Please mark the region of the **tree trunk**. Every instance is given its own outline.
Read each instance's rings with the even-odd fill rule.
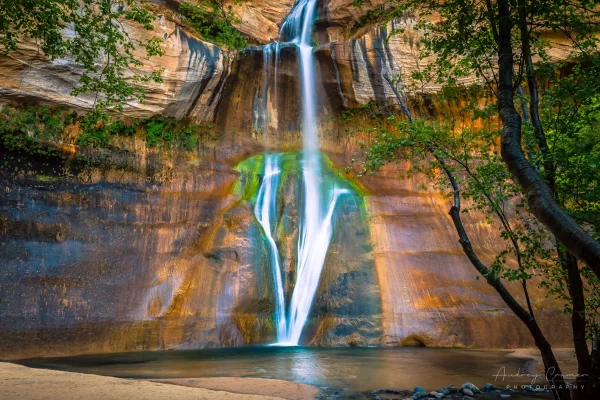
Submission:
[[[477,256],[472,246],[462,222],[459,209],[454,205],[449,212],[459,237],[459,240],[464,252],[475,267],[485,278],[489,285],[493,287],[511,310],[526,326],[533,338],[536,346],[539,350],[543,361],[547,379],[557,388],[563,388],[555,390],[555,396],[561,400],[567,400],[571,398],[570,393],[563,378],[560,367],[554,355],[550,344],[545,337],[537,322],[517,301],[497,277],[492,275],[489,270]]]
[[[590,379],[590,392],[591,398],[600,398],[600,338],[595,334],[593,342],[593,349],[591,355],[591,361],[592,371]]]
[[[542,160],[547,183],[554,193],[555,188],[554,167],[553,156],[549,148],[539,113],[539,92],[533,64],[531,46],[531,40],[527,18],[528,18],[525,0],[519,0],[519,26],[521,42],[522,56],[525,62],[525,68],[527,80],[527,85],[530,99],[529,104],[530,120],[534,130],[534,134],[542,155]]]
[[[586,400],[592,394],[590,385],[592,369],[591,359],[586,338],[586,308],[584,290],[577,259],[572,253],[562,251],[558,243],[556,247],[562,264],[567,273],[567,282],[572,308],[571,319],[573,335],[573,340],[578,366],[578,375],[575,381],[578,389],[573,391],[573,400]],[[542,159],[545,180],[553,193],[556,200],[558,200],[555,189],[555,169],[554,158],[548,144],[539,113],[539,93],[533,64],[531,46],[531,37],[529,32],[528,15],[525,0],[519,0],[518,4],[519,24],[522,54],[524,60],[530,101],[528,110],[523,106],[523,115],[527,119],[529,110],[531,117],[530,121],[533,127],[536,140],[542,154]]]
[[[497,292],[515,315],[524,323],[530,332],[541,354],[548,380],[557,388],[562,388],[553,392],[556,398],[562,400],[570,400],[571,396],[562,375],[560,368],[550,345],[532,314],[523,308],[497,277],[491,275],[489,270],[480,260],[472,247],[460,216],[460,190],[452,172],[443,159],[437,156],[434,148],[429,143],[426,148],[437,160],[448,177],[451,186],[454,192],[454,199],[455,205],[451,208],[449,213],[456,228],[463,251],[477,270]],[[414,122],[413,117],[402,96],[393,84],[391,78],[385,73],[384,77],[392,89],[402,109],[412,125]]]
[[[500,118],[502,122],[501,153],[508,168],[518,181],[527,199],[529,208],[539,221],[544,224],[565,247],[571,253],[589,265],[596,275],[600,278],[600,245],[571,218],[557,203],[551,190],[524,156],[521,146],[521,118],[515,108],[512,77],[513,61],[513,52],[511,38],[513,23],[511,19],[508,0],[498,0],[499,13],[498,62],[499,67],[498,78],[499,85],[498,92],[498,106]]]
[[[582,280],[578,266],[577,260],[572,254],[568,253],[560,255],[563,266],[567,270],[568,283],[568,289],[572,302],[572,313],[571,318],[573,334],[573,339],[578,366],[578,375],[576,382],[578,389],[573,391],[573,395],[574,400],[586,400],[589,389],[589,379],[591,372],[591,359],[586,338],[585,300]],[[581,387],[585,388],[583,390],[579,389]]]

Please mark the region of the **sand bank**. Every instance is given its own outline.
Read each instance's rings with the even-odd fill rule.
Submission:
[[[115,400],[119,399],[134,400],[214,400],[218,399],[243,400],[295,400],[314,399],[319,391],[315,387],[285,381],[251,378],[210,378],[175,380],[169,380],[162,382],[117,378],[86,374],[30,368],[10,363],[0,363],[0,400]]]
[[[219,377],[215,378],[172,379],[153,381],[191,387],[196,387],[220,391],[225,391],[233,393],[262,395],[288,399],[289,400],[314,400],[319,393],[319,389],[313,386],[299,383],[280,380],[257,378]]]

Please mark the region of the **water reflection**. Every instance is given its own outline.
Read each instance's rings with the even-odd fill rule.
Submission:
[[[525,371],[528,360],[510,357],[506,351],[411,348],[350,348],[249,347],[214,350],[149,352],[95,355],[61,358],[50,358],[25,360],[20,363],[30,366],[50,368],[128,378],[147,378],[156,379],[228,376],[271,378],[293,381],[348,391],[359,392],[382,388],[410,389],[418,384],[432,390],[451,384],[460,385],[468,380],[480,386],[488,382],[495,383],[493,377],[503,365],[507,371]],[[527,383],[523,380],[504,383],[516,384]]]

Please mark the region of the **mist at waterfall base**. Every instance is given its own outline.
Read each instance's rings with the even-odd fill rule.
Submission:
[[[299,0],[283,24],[278,43],[263,46],[264,63],[263,86],[256,101],[255,112],[255,129],[263,131],[267,130],[270,122],[268,111],[269,87],[273,54],[275,54],[273,77],[275,91],[281,42],[296,46],[299,55],[302,90],[303,142],[302,162],[303,207],[299,222],[299,234],[297,248],[296,278],[293,287],[289,304],[285,303],[287,297],[285,292],[277,243],[273,236],[274,223],[278,218],[276,210],[280,169],[280,156],[276,154],[265,154],[263,179],[255,205],[255,215],[268,241],[275,293],[275,309],[274,314],[277,338],[276,345],[285,346],[297,346],[307,321],[318,286],[333,231],[332,221],[339,196],[351,193],[346,189],[338,187],[326,188],[321,178],[322,160],[319,150],[317,131],[316,102],[312,37],[312,29],[316,8],[316,0]]]
[[[465,382],[469,381],[480,387],[489,382],[501,386],[506,385],[531,384],[531,377],[512,378],[508,381],[495,381],[494,376],[504,366],[506,373],[525,372],[531,360],[509,356],[508,351],[426,348],[321,348],[264,346],[192,351],[149,352],[91,355],[62,358],[44,358],[21,361],[23,365],[126,378],[149,379],[188,379],[204,377],[245,377],[278,379],[308,384],[340,392],[345,399],[352,394],[385,388],[411,389],[416,385],[422,385],[427,390],[439,389],[452,383],[459,386]]]

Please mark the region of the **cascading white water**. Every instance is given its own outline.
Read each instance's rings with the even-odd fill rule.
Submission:
[[[302,224],[298,248],[298,261],[296,282],[291,300],[287,334],[283,344],[290,345],[298,345],[302,332],[307,320],[318,286],[332,234],[332,218],[338,198],[343,194],[348,193],[347,189],[333,188],[326,213],[322,214],[322,210],[318,192],[314,192],[307,183],[311,179],[317,176],[312,174],[317,169],[307,170],[305,164],[304,171],[305,195],[307,199],[305,206],[304,220]],[[308,196],[314,196],[313,200]],[[319,208],[309,208],[314,206]]]
[[[273,236],[273,229],[276,225],[276,198],[279,185],[280,170],[279,165],[280,156],[276,154],[265,154],[265,171],[262,183],[258,193],[257,199],[254,212],[256,217],[263,229],[265,235],[269,243],[270,255],[276,293],[275,304],[275,318],[278,338],[285,337],[287,326],[286,322],[284,293],[278,248]]]
[[[268,100],[269,94],[268,90],[269,86],[269,81],[273,52],[273,45],[267,45],[263,47],[263,82],[261,90],[259,93],[255,102],[254,111],[254,126],[255,130],[265,132],[268,128],[269,120],[270,118],[268,110]]]
[[[264,231],[270,244],[272,265],[276,284],[276,313],[278,345],[298,345],[302,332],[307,320],[318,286],[332,234],[332,218],[339,196],[349,192],[345,189],[324,187],[321,174],[321,158],[319,153],[317,131],[315,79],[312,40],[312,30],[317,0],[299,0],[281,28],[280,37],[297,47],[300,60],[302,91],[303,139],[302,167],[304,195],[303,206],[299,220],[299,236],[298,240],[296,278],[287,316],[285,312],[285,296],[282,283],[278,249],[271,233],[271,219],[274,215],[279,177],[279,160],[273,155],[265,155],[265,174],[259,192],[255,209],[255,214]],[[264,46],[265,56],[265,68],[269,68],[272,46]],[[280,47],[280,42],[275,45],[275,80]],[[263,87],[263,98],[266,108],[266,91]]]

